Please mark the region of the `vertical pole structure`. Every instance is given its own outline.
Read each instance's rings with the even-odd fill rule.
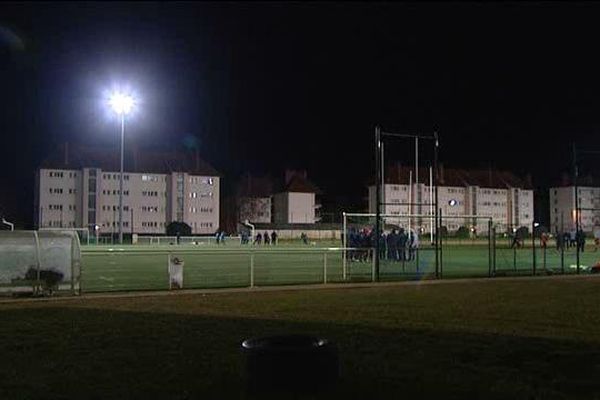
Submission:
[[[409,215],[408,220],[408,230],[410,231],[412,228],[412,221],[410,215],[414,214],[413,213],[413,203],[414,205],[413,198],[413,186],[412,182],[413,182],[412,176],[413,176],[412,171],[409,171],[409,188],[408,199],[409,197],[408,212]]]
[[[532,271],[534,276],[536,275],[536,252],[535,233],[535,222],[533,222],[532,225],[532,267],[533,267]]]
[[[342,255],[343,259],[343,280],[346,281],[347,275],[347,237],[348,233],[347,226],[347,217],[345,212],[343,212],[343,251]]]
[[[415,198],[416,208],[415,213],[421,215],[421,203],[419,185],[419,150],[418,152],[419,146],[419,138],[415,136],[415,191],[414,189],[415,194]],[[418,229],[420,234],[421,219],[417,217],[416,220],[415,233]]]
[[[133,239],[134,229],[134,214],[133,205],[130,210],[131,214],[130,220],[131,228],[131,233]]]
[[[573,182],[574,186],[575,216],[576,240],[579,236],[579,228],[580,230],[579,221],[579,209],[578,186],[578,174],[577,159],[576,146],[573,142]],[[580,274],[580,259],[579,246],[576,242],[576,260],[577,274]]]
[[[323,257],[323,284],[327,284],[327,254],[328,253],[324,252]]]
[[[441,263],[441,247],[442,243],[440,237],[442,221],[441,214],[441,208],[438,215],[438,181],[439,177],[438,164],[438,152],[439,144],[438,133],[434,131],[434,153],[433,168],[434,172],[433,176],[434,194],[434,208],[436,225],[435,240],[435,259],[436,277],[440,279]]]
[[[385,159],[384,161],[385,153],[384,148],[384,144],[382,141],[381,146],[381,158],[380,162],[381,166],[381,177],[382,203],[386,203],[385,182]],[[386,211],[387,206],[384,206],[384,213],[385,215]]]
[[[430,244],[433,245],[433,225],[434,221],[433,204],[433,169],[430,165],[429,172],[429,203],[430,225]]]
[[[564,274],[564,241],[563,243],[560,250],[561,250],[561,274]]]
[[[250,254],[250,288],[254,288],[254,254],[252,251]]]
[[[492,243],[492,219],[489,219],[488,222],[488,277],[492,277],[492,254],[493,250]]]
[[[442,279],[443,277],[443,244],[441,236],[439,239],[439,261],[438,259],[439,265],[439,278]],[[442,216],[442,208],[439,208],[439,214],[440,224],[441,226]]]
[[[375,235],[375,248],[376,250],[374,256],[374,280],[379,282],[379,264],[380,262],[379,257],[381,228],[380,224],[381,212],[381,181],[382,177],[381,164],[381,131],[379,126],[376,126],[375,131],[376,147],[375,145],[376,179],[376,212]]]
[[[120,169],[119,192],[119,244],[123,244],[123,208],[123,176],[124,154],[124,143],[125,121],[125,115],[123,112],[121,115],[121,129],[120,152]]]

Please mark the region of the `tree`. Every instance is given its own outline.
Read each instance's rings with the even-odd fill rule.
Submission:
[[[172,222],[166,227],[166,232],[168,236],[177,236],[178,234],[181,236],[191,236],[192,232],[192,228],[187,224],[183,222]]]

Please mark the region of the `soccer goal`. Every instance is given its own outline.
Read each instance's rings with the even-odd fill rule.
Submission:
[[[15,294],[26,293],[36,295],[49,295],[61,292],[75,294],[80,292],[81,255],[79,237],[75,232],[41,230],[43,231],[0,231],[0,256],[2,260],[0,264],[0,294]]]
[[[72,232],[78,235],[79,241],[81,245],[90,245],[91,240],[90,239],[91,235],[90,234],[90,230],[87,228],[69,228],[43,227],[38,229],[40,231],[59,232],[64,232],[68,233]]]
[[[175,236],[137,236],[136,240],[134,240],[133,244],[140,245],[152,245],[156,246],[167,245],[176,245],[201,246],[215,246],[218,244],[226,244],[230,243],[239,245],[241,242],[241,236],[226,236],[224,240],[218,243],[216,237],[212,236],[180,236],[179,239]]]

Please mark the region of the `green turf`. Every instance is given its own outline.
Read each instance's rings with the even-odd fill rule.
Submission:
[[[0,304],[0,383],[0,399],[167,399],[244,398],[240,341],[251,336],[285,333],[311,333],[329,338],[337,343],[341,352],[342,378],[337,388],[316,398],[331,399],[374,398],[514,399],[595,398],[600,397],[600,309],[600,280],[592,278],[555,278],[513,281],[500,279],[481,282],[464,281],[431,285],[423,283],[400,287],[274,292],[255,292],[103,299],[83,299],[7,304]]]
[[[84,247],[82,255],[82,289],[87,292],[137,290],[159,290],[168,288],[167,261],[170,253],[184,260],[184,288],[242,287],[250,286],[250,267],[254,263],[254,282],[256,286],[317,283],[324,283],[324,257],[327,257],[327,282],[343,282],[343,252],[335,247],[324,247],[320,242],[319,247],[286,244],[274,247],[208,246],[97,246]],[[475,277],[489,276],[490,270],[490,258],[488,246],[483,242],[444,244],[442,254],[442,267],[440,272],[444,278]],[[382,259],[379,278],[384,281],[431,278],[435,276],[435,253],[432,247],[426,244],[419,249],[418,258],[409,262],[393,262]],[[533,254],[531,248],[512,250],[503,243],[499,243],[496,250],[496,271],[499,275],[510,274],[533,274]],[[553,248],[546,250],[545,262],[542,249],[537,249],[536,255],[537,273],[544,274],[545,270],[561,272],[561,255]],[[373,262],[348,261],[346,281],[368,281],[372,280]],[[600,254],[589,249],[579,257],[582,266],[591,266],[600,260]],[[571,266],[576,264],[574,249],[564,253],[564,273],[575,273]]]

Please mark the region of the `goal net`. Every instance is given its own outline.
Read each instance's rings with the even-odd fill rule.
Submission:
[[[50,294],[61,292],[76,294],[80,289],[81,257],[79,237],[75,232],[41,230],[43,231],[0,231],[0,256],[2,260],[0,267],[0,293],[5,294],[31,293],[35,295]]]
[[[62,232],[67,232],[67,233],[71,232],[75,233],[78,237],[81,245],[90,245],[90,230],[87,228],[56,228],[46,227],[44,228],[39,228],[39,231]]]

